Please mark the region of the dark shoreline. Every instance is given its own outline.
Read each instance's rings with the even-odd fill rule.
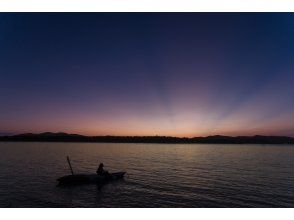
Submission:
[[[278,136],[263,136],[259,135],[251,136],[236,136],[236,137],[216,135],[215,136],[199,137],[185,138],[165,136],[87,136],[75,134],[59,133],[55,133],[45,132],[47,133],[35,134],[30,134],[32,133],[9,136],[0,136],[0,141],[3,142],[58,142],[81,143],[143,143],[184,144],[294,144],[294,137]]]

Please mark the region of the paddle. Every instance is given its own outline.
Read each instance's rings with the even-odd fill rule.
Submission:
[[[67,156],[67,160],[71,171],[72,175],[74,175],[73,171],[70,160],[69,156]]]

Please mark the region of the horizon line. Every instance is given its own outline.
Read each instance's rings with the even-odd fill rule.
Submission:
[[[8,137],[23,135],[27,135],[29,134],[34,135],[51,134],[58,134],[73,135],[77,135],[87,137],[164,137],[188,139],[197,138],[213,137],[217,136],[228,137],[253,137],[257,136],[274,137],[287,137],[294,138],[294,136],[282,135],[277,135],[267,134],[269,135],[263,134],[243,135],[229,135],[217,134],[198,136],[189,136],[191,137],[186,136],[182,136],[162,135],[157,135],[159,134],[153,135],[113,135],[109,134],[103,135],[86,135],[77,133],[57,132],[46,131],[44,132],[39,132],[35,133],[31,132],[18,133],[6,132],[0,132],[0,137],[10,136]]]

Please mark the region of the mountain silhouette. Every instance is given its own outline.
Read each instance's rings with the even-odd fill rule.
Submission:
[[[17,135],[5,136],[0,137],[0,141],[25,142],[90,142],[113,143],[196,143],[219,144],[223,143],[226,144],[294,144],[294,138],[285,136],[264,136],[260,135],[250,136],[238,136],[234,137],[230,136],[215,135],[211,136],[186,138],[166,136],[87,136],[76,134],[70,134],[61,132],[57,133],[47,132],[37,134],[29,133],[21,134]]]

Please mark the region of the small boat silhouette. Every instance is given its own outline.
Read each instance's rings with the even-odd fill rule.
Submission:
[[[67,160],[71,171],[71,175],[69,175],[63,176],[57,179],[58,183],[58,185],[70,185],[89,184],[97,184],[102,185],[108,182],[118,180],[123,178],[126,173],[127,172],[121,172],[109,173],[108,175],[90,174],[74,174],[69,157],[67,155]]]
[[[110,173],[109,176],[106,176],[94,174],[80,174],[68,175],[61,177],[57,179],[58,183],[58,185],[70,185],[89,184],[104,184],[111,181],[118,180],[123,178],[126,172],[117,172],[113,173]]]

